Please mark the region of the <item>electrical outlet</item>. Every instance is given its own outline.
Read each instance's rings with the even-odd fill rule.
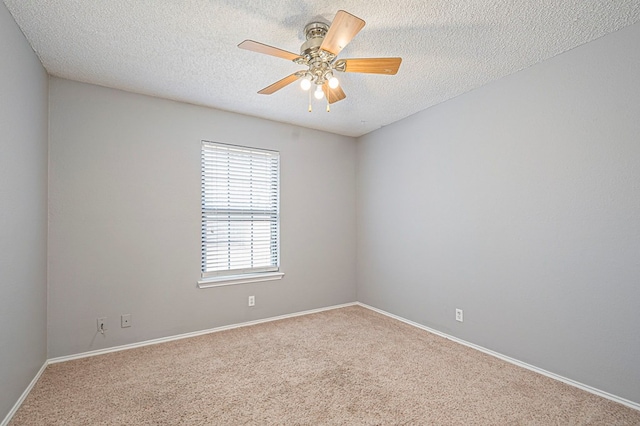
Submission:
[[[106,317],[102,317],[97,319],[97,331],[103,334],[107,331],[106,321],[107,319]]]
[[[463,322],[463,310],[461,309],[456,309],[455,312],[455,317],[456,321]]]
[[[131,327],[131,314],[122,314],[121,317],[121,328],[124,328]]]
[[[248,306],[251,307],[255,306],[255,296],[249,296],[248,299]]]

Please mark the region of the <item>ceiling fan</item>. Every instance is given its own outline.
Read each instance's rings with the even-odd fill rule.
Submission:
[[[307,40],[301,46],[299,55],[294,53],[251,40],[246,40],[239,44],[240,48],[289,60],[309,68],[294,73],[262,89],[257,93],[269,95],[302,78],[301,87],[305,90],[309,90],[313,83],[317,86],[314,95],[317,99],[327,98],[327,111],[329,111],[329,105],[347,98],[337,79],[334,72],[349,72],[393,75],[397,73],[403,58],[398,57],[380,58],[336,59],[340,52],[357,34],[365,26],[365,21],[343,10],[339,10],[330,26],[323,22],[312,22],[306,25],[304,31]],[[310,102],[308,111],[312,111]]]

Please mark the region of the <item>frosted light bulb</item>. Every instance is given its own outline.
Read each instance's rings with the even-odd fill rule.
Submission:
[[[331,77],[328,82],[330,88],[333,89],[337,88],[339,85],[339,80],[335,77]]]
[[[306,77],[302,79],[300,85],[301,88],[306,91],[310,89],[311,85],[311,82],[309,78],[307,77]]]
[[[324,91],[323,93],[322,88],[319,84],[317,87],[317,88],[314,93],[314,97],[319,100],[323,98],[324,96]]]

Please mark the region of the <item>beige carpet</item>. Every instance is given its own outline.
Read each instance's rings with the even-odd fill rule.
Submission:
[[[355,306],[110,354],[50,365],[12,420],[11,425],[400,425],[507,425],[640,425],[640,412],[515,366],[363,308]]]

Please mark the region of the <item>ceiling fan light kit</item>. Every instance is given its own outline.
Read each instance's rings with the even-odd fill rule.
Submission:
[[[340,9],[336,15],[331,25],[321,22],[311,22],[305,26],[304,31],[306,41],[301,45],[300,55],[251,40],[246,40],[239,44],[240,48],[289,60],[299,65],[306,66],[306,70],[298,71],[259,91],[259,94],[272,94],[299,79],[301,88],[306,91],[310,89],[313,84],[317,85],[313,96],[319,100],[326,96],[327,102],[327,112],[331,111],[328,105],[347,98],[334,72],[348,72],[396,75],[402,60],[400,57],[384,58],[336,59],[340,52],[357,34],[365,25],[365,21]],[[311,112],[311,92],[309,92],[309,112]]]

